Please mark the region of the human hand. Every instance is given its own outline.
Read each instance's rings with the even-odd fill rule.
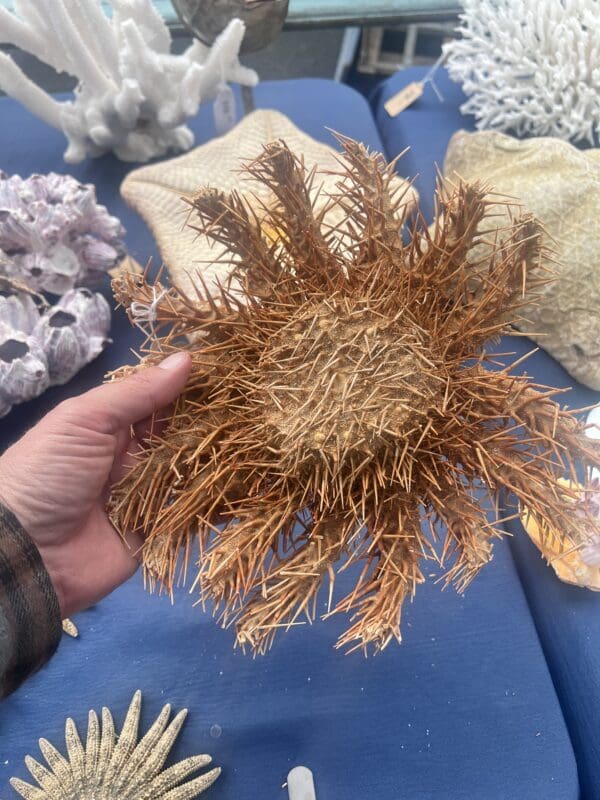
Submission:
[[[184,388],[191,366],[189,354],[177,352],[156,366],[140,370],[121,380],[106,384],[61,403],[0,457],[0,501],[12,511],[37,546],[55,589],[64,617],[95,603],[132,575],[138,566],[136,553],[142,542],[137,534],[126,534],[124,543],[107,516],[105,505],[111,485],[120,480],[132,464],[132,455],[149,432],[153,415],[172,402]]]

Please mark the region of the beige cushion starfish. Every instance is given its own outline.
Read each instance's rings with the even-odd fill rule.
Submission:
[[[445,159],[444,175],[451,180],[457,175],[466,181],[481,180],[502,194],[515,198],[542,223],[548,236],[548,244],[557,254],[558,265],[552,264],[558,279],[546,288],[538,304],[527,309],[528,323],[518,325],[520,329],[558,360],[575,379],[596,390],[600,390],[600,243],[598,235],[598,219],[600,215],[600,149],[579,150],[568,143],[548,137],[519,140],[501,133],[488,131],[473,133],[459,131],[451,139]],[[507,206],[498,206],[497,226],[501,227],[508,222]]]

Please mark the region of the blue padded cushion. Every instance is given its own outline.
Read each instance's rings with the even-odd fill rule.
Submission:
[[[505,526],[512,535],[511,547],[562,706],[578,762],[581,788],[585,800],[600,800],[600,594],[561,582],[540,557],[534,545],[523,533],[520,521],[511,521]],[[561,366],[543,351],[539,350],[521,367],[537,382],[559,388],[573,388],[561,396],[560,401],[572,408],[583,408],[600,401],[600,394],[575,382]],[[532,350],[531,340],[521,337],[511,342],[512,348],[520,356]]]
[[[93,609],[76,616],[81,640],[65,639],[51,663],[0,707],[0,794],[7,795],[9,775],[25,777],[24,754],[35,753],[39,735],[60,745],[65,716],[72,715],[84,729],[87,710],[106,704],[114,710],[118,725],[136,687],[146,694],[144,720],[151,720],[165,701],[192,710],[173,757],[208,751],[224,769],[223,777],[207,796],[214,799],[263,800],[283,798],[281,786],[290,767],[303,763],[314,770],[319,798],[401,798],[471,800],[577,800],[579,794],[576,764],[561,711],[508,545],[499,543],[494,560],[463,597],[430,582],[404,610],[404,645],[391,647],[376,659],[342,655],[331,647],[347,622],[343,619],[297,628],[280,637],[270,655],[254,660],[233,649],[233,632],[220,630],[185,591],[177,592],[173,608],[167,598],[146,595],[139,574]],[[99,199],[124,220],[130,252],[142,263],[157,252],[145,224],[119,200],[118,184],[130,167],[109,157],[72,167],[62,163],[63,139],[8,99],[0,101],[0,162],[10,172],[63,171],[97,184]],[[380,150],[381,142],[367,103],[351,89],[324,80],[261,84],[256,91],[257,105],[282,110],[309,134],[331,143],[327,125]],[[140,342],[119,311],[114,317],[114,346],[68,385],[18,409],[0,423],[0,441],[5,445],[60,399],[98,383],[106,370],[131,359],[129,348]],[[193,122],[199,143],[214,135],[210,108],[204,108]],[[347,591],[349,576],[339,581],[338,593]],[[216,724],[222,730],[218,739],[210,734]]]
[[[511,545],[563,709],[576,753],[583,796],[592,800],[600,799],[600,594],[563,584],[544,563],[535,547],[524,534],[518,520],[506,525],[514,536]],[[473,117],[460,115],[459,107],[465,98],[460,87],[452,82],[444,70],[440,70],[434,79],[445,101],[440,104],[431,88],[412,106],[394,119],[390,118],[382,104],[410,82],[422,79],[425,73],[424,68],[413,68],[398,74],[378,86],[372,98],[373,110],[388,156],[393,157],[410,145],[410,152],[399,161],[399,171],[410,178],[419,175],[416,182],[428,219],[433,211],[431,201],[435,185],[433,162],[442,163],[449,140],[457,129],[474,129]],[[537,382],[558,388],[572,387],[570,392],[560,396],[559,401],[576,410],[600,401],[600,394],[579,384],[548,354],[540,349],[519,368]],[[497,352],[514,351],[519,358],[536,346],[524,336],[499,342]]]
[[[460,129],[473,130],[474,118],[460,114],[459,107],[466,99],[460,87],[451,80],[444,69],[437,70],[434,78],[436,87],[442,98],[438,99],[431,85],[427,84],[421,97],[396,117],[390,117],[384,107],[385,103],[409,83],[422,80],[426,72],[424,68],[417,67],[406,69],[380,84],[374,91],[371,97],[372,108],[387,156],[391,159],[410,147],[398,162],[398,173],[413,180],[420,195],[420,206],[426,218],[430,220],[433,214],[436,167],[441,171],[448,143],[453,133]]]

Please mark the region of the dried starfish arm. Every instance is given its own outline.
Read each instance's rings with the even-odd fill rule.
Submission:
[[[466,264],[465,283],[470,287],[466,307],[482,331],[472,340],[475,346],[483,345],[487,339],[491,338],[506,330],[507,325],[514,325],[522,320],[522,313],[535,302],[540,293],[553,280],[545,263],[550,259],[550,253],[542,244],[542,228],[531,216],[525,215],[514,221],[508,233],[500,231],[495,235],[500,239],[495,245],[495,253],[491,262],[486,265],[473,259]],[[527,287],[527,300],[525,296],[525,287]]]
[[[350,225],[352,230],[352,240],[356,243],[352,250],[354,267],[369,264],[383,256],[397,258],[399,267],[403,262],[405,250],[402,240],[402,230],[410,209],[409,194],[412,190],[411,184],[398,186],[395,168],[397,159],[388,164],[380,153],[371,152],[362,144],[337,134],[338,141],[342,144],[344,157],[340,159],[341,170],[338,192],[331,196],[344,211],[346,216],[345,224]]]
[[[430,509],[428,517],[432,531],[432,536],[436,536],[440,526],[445,532],[442,552],[440,560],[442,565],[450,561],[454,562],[445,575],[445,584],[453,582],[459,592],[463,592],[480,571],[491,559],[493,539],[501,538],[502,532],[498,522],[493,523],[488,520],[481,504],[481,495],[483,487],[473,487],[462,476],[450,485],[438,488],[430,486],[427,492],[427,499]]]
[[[269,188],[276,200],[273,207],[266,209],[271,223],[280,236],[280,245],[290,258],[296,275],[305,283],[333,289],[340,278],[340,261],[333,252],[323,230],[323,219],[328,210],[326,206],[316,215],[314,207],[316,201],[311,198],[312,185],[315,179],[315,172],[309,173],[301,159],[296,156],[281,142],[275,142],[265,146],[260,156],[246,166],[247,174]]]
[[[155,436],[149,440],[149,457],[140,459],[123,481],[114,488],[111,500],[111,517],[117,520],[121,530],[135,530],[146,536],[142,551],[148,571],[151,584],[157,578],[169,591],[176,581],[179,550],[185,554],[180,568],[185,576],[193,542],[199,534],[202,541],[209,539],[211,521],[226,504],[227,495],[234,499],[239,491],[238,477],[226,476],[211,468],[215,453],[211,451],[204,459],[183,429],[177,438],[171,434],[166,440]],[[208,421],[205,427],[207,440],[216,430],[211,430]]]
[[[413,230],[413,238],[419,240],[418,232],[423,232],[423,244],[427,257],[423,266],[426,275],[436,271],[441,290],[447,285],[449,297],[454,297],[455,293],[452,288],[454,282],[462,277],[469,252],[477,242],[478,231],[492,202],[487,199],[488,188],[475,183],[469,184],[460,183],[455,187],[438,182],[434,222],[431,232],[422,219],[417,216]]]
[[[255,593],[251,596],[241,612],[236,615],[236,640],[242,647],[250,646],[254,652],[263,652],[269,648],[278,629],[287,629],[303,618],[310,623],[315,619],[316,598],[325,576],[329,576],[333,588],[334,575],[333,566],[348,546],[358,526],[358,521],[351,515],[326,517],[314,521],[310,527],[310,535],[302,546],[290,555],[281,559],[264,578]]]
[[[201,587],[202,597],[214,601],[216,610],[224,604],[224,619],[239,610],[255,582],[262,580],[268,572],[270,564],[279,546],[285,548],[291,544],[294,527],[297,521],[298,498],[272,499],[267,496],[256,500],[245,501],[234,511],[229,512],[231,517],[206,551],[198,578]]]
[[[149,337],[158,337],[164,329],[171,331],[171,338],[184,334],[189,335],[205,329],[207,325],[222,318],[224,312],[219,309],[199,292],[194,299],[188,298],[181,290],[174,286],[168,287],[161,283],[160,276],[154,281],[150,281],[147,269],[143,275],[132,273],[121,273],[112,280],[113,294],[118,304],[124,307],[132,324],[140,326]]]
[[[419,564],[423,558],[423,535],[420,524],[418,506],[407,497],[400,503],[395,495],[387,505],[385,513],[369,515],[366,522],[371,541],[365,556],[366,562],[359,580],[353,591],[340,601],[331,613],[352,613],[350,627],[338,640],[336,648],[348,648],[347,653],[361,648],[366,653],[370,645],[376,654],[385,649],[392,640],[401,641],[400,623],[403,604],[406,598],[414,595],[417,585],[425,581]]]
[[[470,246],[463,246],[459,256],[451,255],[451,269],[444,280],[453,299],[453,306],[442,309],[442,319],[439,324],[439,338],[447,341],[446,350],[448,356],[473,352],[487,341],[507,331],[508,325],[519,321],[521,311],[528,307],[549,280],[542,265],[547,253],[542,246],[542,234],[540,226],[529,216],[523,216],[515,221],[506,232],[496,231],[493,257],[485,259],[479,265],[475,260],[478,245],[482,243],[483,235],[479,230],[475,233]],[[427,273],[426,261],[437,259],[435,255],[448,246],[448,241],[452,242],[452,235],[440,227],[438,235],[433,237],[431,248],[426,253],[419,267]],[[472,200],[464,186],[459,185],[456,192],[445,199],[445,209],[461,206]],[[490,225],[492,221],[487,215],[488,203],[478,195],[482,208],[479,218],[480,222]],[[528,300],[523,299],[525,283],[528,288]]]
[[[510,429],[490,437],[489,432],[472,435],[469,448],[463,448],[461,458],[466,468],[477,469],[477,463],[485,462],[485,482],[495,493],[503,489],[515,497],[521,506],[525,506],[540,528],[542,545],[546,537],[554,537],[557,529],[563,531],[565,547],[574,542],[584,542],[590,539],[591,531],[598,530],[598,523],[591,517],[577,517],[564,499],[572,494],[575,501],[577,493],[568,491],[561,482],[566,467],[570,473],[575,474],[575,454],[566,453],[564,460],[557,459],[544,440],[535,437],[530,441],[514,433]]]
[[[190,227],[215,242],[225,245],[230,253],[229,258],[234,267],[230,282],[236,279],[240,281],[250,295],[258,297],[270,297],[271,287],[281,279],[284,268],[277,256],[277,245],[266,238],[260,219],[238,192],[226,193],[215,189],[205,188],[200,190],[192,198],[183,198],[192,208]],[[226,306],[231,295],[221,293],[221,298]]]
[[[526,376],[509,374],[514,365],[499,371],[490,371],[479,365],[464,370],[462,388],[469,399],[464,398],[466,419],[475,424],[487,418],[488,440],[494,440],[505,429],[512,433],[520,431],[530,450],[550,454],[554,463],[553,470],[558,476],[570,472],[572,479],[576,480],[576,465],[586,468],[596,464],[600,455],[600,444],[585,435],[585,424],[576,419],[575,412],[561,407],[553,398],[561,394],[566,390],[532,384]]]

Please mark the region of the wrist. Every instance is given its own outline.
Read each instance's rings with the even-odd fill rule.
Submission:
[[[60,559],[57,553],[56,558],[52,551],[52,547],[36,545],[38,551],[43,564],[58,601],[62,620],[74,612],[74,605],[71,600],[68,588],[68,580],[60,566]]]
[[[10,453],[10,449],[0,457],[0,504],[9,510],[16,518],[21,526],[31,538],[31,527],[30,522],[27,518],[26,510],[23,502],[19,496],[21,494],[15,484],[15,469],[11,464]]]
[[[0,670],[0,697],[10,693],[28,676],[39,669],[50,657],[58,645],[61,635],[61,618],[59,602],[38,550],[13,513],[4,506],[0,504],[0,562],[4,579],[0,583],[0,612],[7,626],[9,646],[3,670]]]
[[[35,549],[56,596],[62,614],[66,604],[64,585],[58,570],[54,568],[54,563],[37,540],[35,526],[27,507],[27,500],[15,484],[14,477],[15,471],[10,469],[10,464],[6,452],[0,459],[0,508],[6,509],[14,518]]]

